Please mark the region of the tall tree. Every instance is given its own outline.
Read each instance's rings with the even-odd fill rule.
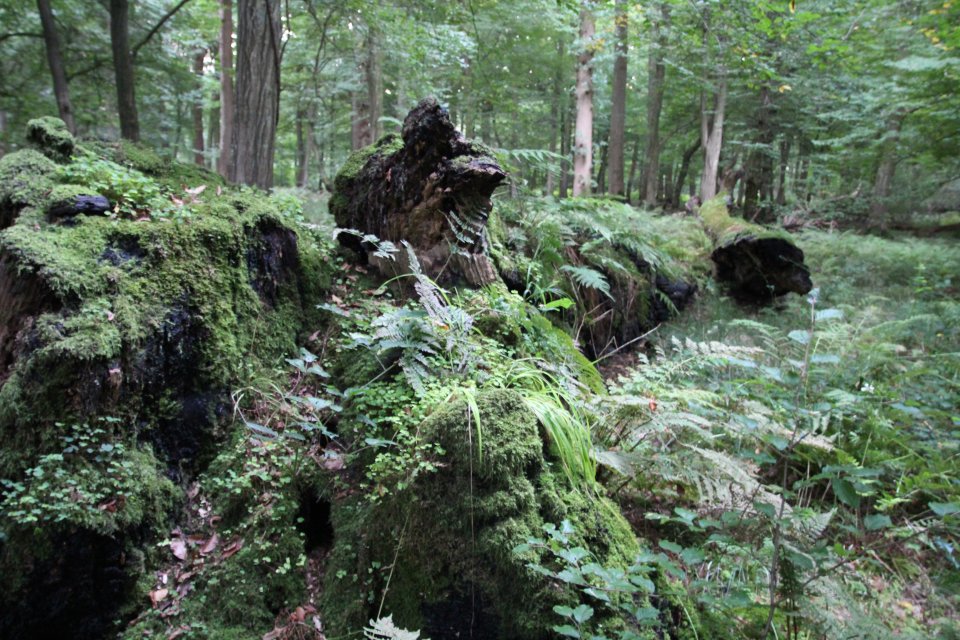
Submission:
[[[643,188],[643,202],[648,206],[655,206],[657,199],[661,144],[659,132],[665,85],[665,51],[667,44],[667,27],[669,22],[670,10],[667,2],[660,2],[660,17],[652,22],[653,42],[648,57],[647,110],[647,138],[645,150],[645,178]]]
[[[138,115],[136,103],[133,58],[129,41],[129,0],[110,0],[110,31],[117,99],[118,112],[122,138],[138,142],[140,136]]]
[[[379,120],[382,114],[382,78],[380,56],[379,34],[374,21],[370,19],[367,24],[366,32],[356,49],[358,74],[360,78],[360,88],[351,95],[352,113],[351,130],[352,148],[355,150],[371,144],[377,139],[379,132]]]
[[[617,0],[615,20],[615,58],[614,62],[610,125],[607,162],[609,167],[609,194],[624,196],[626,112],[627,65],[628,47],[628,17],[626,0]]]
[[[219,173],[229,180],[236,181],[233,160],[233,140],[234,134],[235,100],[233,81],[234,68],[233,64],[232,41],[233,35],[232,0],[220,0],[220,30],[219,39],[220,81],[220,154],[218,160],[217,169]]]
[[[592,13],[588,6],[583,6],[580,13],[580,27],[579,31],[581,51],[578,58],[576,85],[576,118],[575,127],[573,197],[589,195],[591,187],[592,157],[593,101],[593,68],[595,25]]]
[[[273,186],[273,166],[279,112],[281,45],[280,0],[237,0],[237,76],[233,151],[236,181],[266,189]]]
[[[193,122],[193,140],[194,162],[200,166],[204,166],[205,162],[204,152],[203,91],[204,62],[206,55],[206,50],[201,50],[195,54],[194,59],[193,71],[196,77],[196,96],[191,107]]]
[[[37,0],[37,4],[41,22],[47,57],[54,85],[54,92],[58,108],[59,115],[71,133],[76,133],[76,128],[65,69],[61,52],[59,37],[54,17],[49,0]]]

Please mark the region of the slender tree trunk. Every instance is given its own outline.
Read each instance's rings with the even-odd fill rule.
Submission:
[[[203,110],[203,79],[205,51],[200,51],[195,55],[193,69],[197,79],[197,96],[192,106],[193,128],[194,132],[193,137],[194,163],[200,166],[204,166],[205,162],[204,153],[204,133]]]
[[[121,133],[121,137],[133,141],[138,141],[140,135],[135,93],[135,82],[132,55],[129,42],[129,0],[110,0],[110,30],[117,95],[117,102]]]
[[[873,199],[871,205],[871,215],[878,217],[887,214],[887,200],[899,160],[896,152],[902,126],[907,114],[901,110],[894,114],[888,121],[887,128],[881,148],[880,157],[873,188]]]
[[[679,208],[684,182],[687,177],[692,159],[701,145],[701,141],[698,137],[693,143],[684,150],[672,197],[672,205]],[[691,187],[691,195],[693,190]]]
[[[590,195],[592,168],[592,145],[593,110],[592,63],[594,52],[593,40],[595,33],[595,26],[592,14],[584,7],[580,14],[580,45],[582,49],[578,59],[576,90],[576,114],[574,157],[573,197]]]
[[[561,173],[559,197],[562,199],[568,197],[571,184],[570,162],[571,154],[571,124],[574,116],[571,103],[570,96],[567,96],[562,112],[561,131],[561,154],[565,159],[561,169]]]
[[[566,109],[567,97],[564,86],[563,68],[558,65],[553,80],[551,107],[551,137],[548,149],[555,153],[563,151],[564,117]],[[548,171],[544,195],[552,196],[558,176],[554,171]],[[562,39],[558,39],[557,48],[558,59],[565,60],[565,46]]]
[[[765,221],[770,211],[768,204],[773,182],[773,164],[771,154],[771,149],[774,139],[772,124],[772,96],[769,87],[765,85],[760,88],[760,103],[757,110],[756,120],[753,127],[757,134],[757,145],[751,152],[746,163],[746,173],[743,186],[744,192],[743,215],[748,219]]]
[[[298,108],[296,128],[297,140],[297,167],[296,186],[303,188],[309,187],[309,168],[311,159],[314,154],[314,123],[317,109],[315,100],[310,99],[309,103]]]
[[[234,124],[236,115],[235,98],[233,79],[234,69],[232,48],[233,24],[232,0],[220,0],[220,15],[221,23],[219,45],[220,71],[220,154],[217,167],[218,172],[227,179],[231,181],[236,181],[235,165],[233,161],[234,133]]]
[[[367,55],[368,61],[366,66],[367,72],[366,80],[370,122],[371,143],[376,141],[381,135],[380,119],[383,113],[383,102],[382,55],[380,43],[380,31],[373,23],[368,26],[367,43]]]
[[[49,0],[37,0],[37,4],[41,22],[47,57],[53,81],[55,98],[57,103],[59,116],[64,122],[71,133],[76,133],[76,128],[65,69],[61,52],[59,36]]]
[[[643,187],[643,201],[649,208],[657,204],[657,180],[659,173],[660,152],[662,147],[659,135],[659,128],[665,85],[665,74],[664,53],[667,43],[665,27],[669,24],[669,6],[665,3],[660,4],[661,20],[653,24],[655,46],[651,48],[648,59],[647,142],[645,152],[645,183]]]
[[[789,162],[791,146],[791,138],[785,135],[780,142],[779,175],[778,186],[776,196],[776,204],[783,207],[786,203],[786,178]]]
[[[606,193],[606,174],[608,166],[608,153],[609,149],[607,146],[603,146],[600,150],[600,158],[596,181],[597,183],[597,193]]]
[[[351,134],[352,146],[354,150],[370,145],[378,138],[378,123],[382,108],[382,83],[379,54],[378,34],[374,26],[370,23],[362,42],[358,43],[356,52],[358,73],[363,81],[363,89],[352,94],[352,121]],[[451,111],[451,119],[456,118]]]
[[[215,170],[217,165],[218,158],[216,155],[220,149],[220,140],[219,142],[220,129],[219,88],[210,99],[214,106],[209,110],[206,130],[207,134],[206,143],[208,167]]]
[[[639,158],[640,138],[639,134],[635,134],[632,139],[632,150],[629,176],[626,189],[626,199],[629,204],[631,202],[632,194],[639,162]]]
[[[0,110],[0,157],[6,154],[7,150],[7,112],[1,109]]]
[[[625,191],[624,184],[625,150],[627,65],[628,45],[628,17],[626,0],[616,0],[616,11],[615,22],[616,38],[609,139],[608,137],[609,194],[623,196]]]
[[[717,89],[712,101],[712,110],[708,105],[708,99],[705,91],[701,95],[701,144],[704,150],[704,168],[700,186],[701,200],[705,202],[717,195],[717,184],[719,168],[719,161],[722,144],[723,129],[727,94],[727,81],[722,68],[716,81]]]
[[[280,83],[280,43],[281,37],[280,0],[237,0],[238,31],[237,55],[236,117],[233,149],[237,182],[269,189],[273,183],[273,167],[276,131],[279,113]]]

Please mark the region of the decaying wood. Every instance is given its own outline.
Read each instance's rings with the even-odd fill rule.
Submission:
[[[724,201],[725,193],[703,204],[700,214],[707,232],[715,246],[711,256],[716,266],[716,277],[739,302],[757,304],[767,303],[790,292],[805,294],[813,288],[809,270],[805,264],[803,251],[792,242],[784,231],[775,231],[730,216]]]
[[[336,178],[330,207],[339,227],[353,229],[395,243],[406,240],[415,251],[425,273],[440,282],[464,281],[476,287],[494,281],[497,276],[487,254],[486,222],[491,208],[490,196],[507,175],[485,146],[466,140],[454,127],[447,112],[432,98],[420,102],[405,118],[401,137],[389,135],[352,155]],[[403,271],[405,261],[402,250],[396,260],[372,259],[388,275]],[[355,235],[341,234],[341,243],[363,254],[372,253],[370,245]]]

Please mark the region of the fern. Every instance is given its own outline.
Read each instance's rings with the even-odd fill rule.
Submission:
[[[580,286],[592,289],[599,291],[612,300],[613,299],[607,279],[602,273],[592,268],[584,266],[562,265],[561,270],[571,274],[574,281]]]
[[[420,631],[410,631],[397,627],[392,619],[392,615],[374,621],[370,619],[369,626],[363,629],[363,637],[369,640],[420,640]]]

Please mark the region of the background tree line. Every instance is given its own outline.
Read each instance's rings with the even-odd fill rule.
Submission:
[[[35,4],[0,0],[0,153],[18,147],[27,118],[57,112],[79,135],[140,140],[217,170],[232,180],[267,187],[284,184],[322,189],[351,151],[394,129],[419,97],[436,94],[464,132],[504,151],[519,186],[561,196],[603,192],[652,206],[678,207],[689,194],[708,197],[725,188],[749,218],[770,219],[786,210],[828,210],[866,219],[912,208],[943,182],[960,174],[960,91],[960,5],[938,0],[786,0],[734,3],[711,0],[606,1],[542,0],[389,1],[373,3],[350,0],[37,0]]]

